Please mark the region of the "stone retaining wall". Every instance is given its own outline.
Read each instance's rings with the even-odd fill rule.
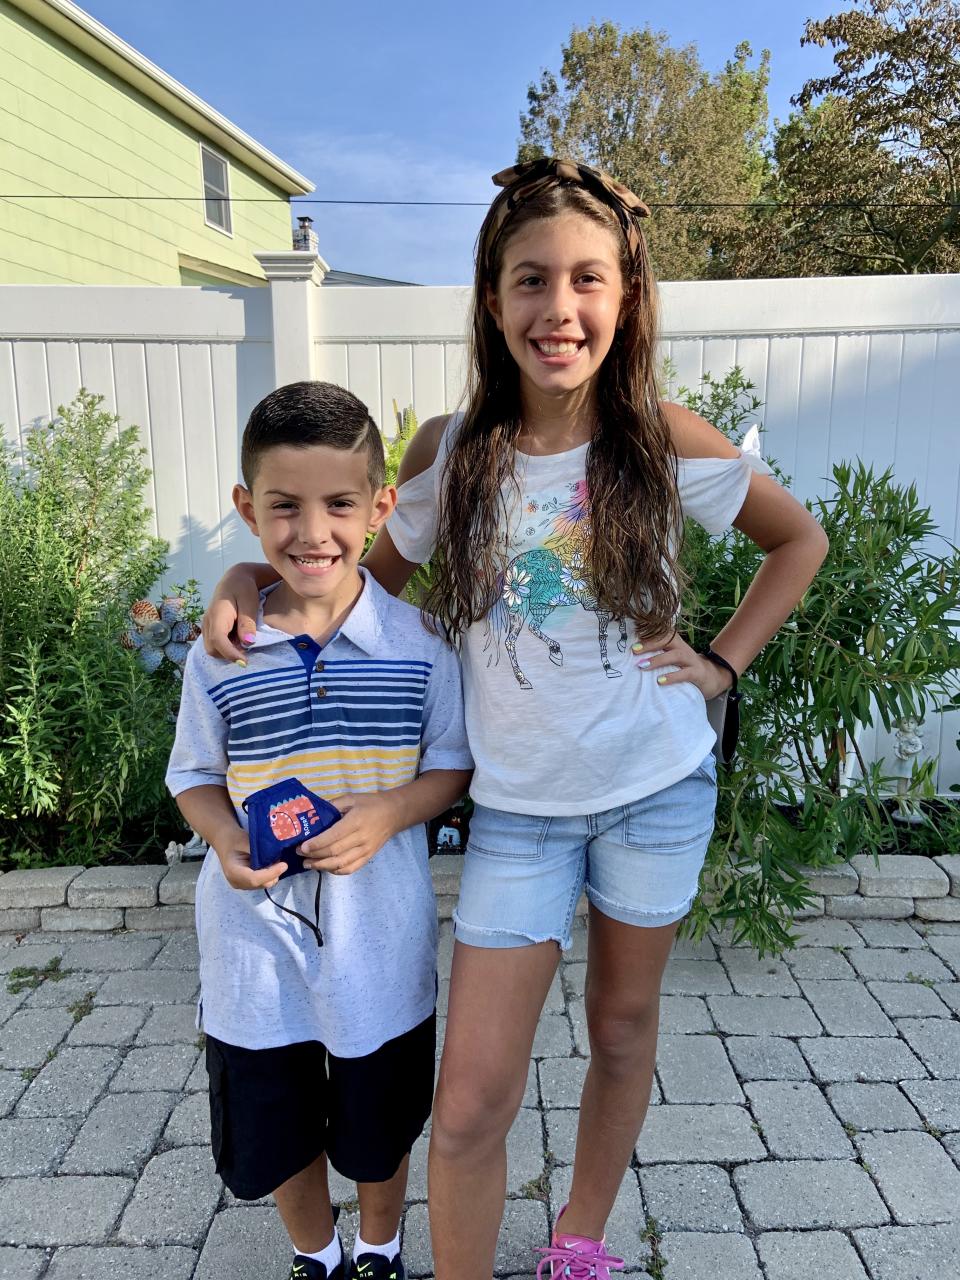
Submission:
[[[56,932],[193,928],[195,885],[201,863],[193,862],[172,865],[91,868],[63,867],[11,871],[0,875],[0,931],[24,933],[38,928]],[[816,896],[803,917],[826,915],[846,919],[904,919],[914,916],[925,921],[960,921],[960,853],[931,858],[902,855],[883,855],[877,863],[870,855],[858,855],[848,862],[812,874],[811,885]],[[458,890],[461,859],[456,855],[438,855],[430,863],[442,920],[450,917]]]

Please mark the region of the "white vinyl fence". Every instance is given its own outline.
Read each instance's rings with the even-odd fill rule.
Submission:
[[[101,394],[124,421],[139,424],[153,475],[152,501],[158,533],[171,544],[170,580],[195,576],[208,591],[228,563],[256,555],[256,544],[231,509],[230,489],[238,477],[239,437],[251,406],[276,384],[312,376],[340,382],[355,391],[390,435],[394,403],[414,406],[420,419],[457,407],[464,389],[468,288],[323,288],[321,264],[307,253],[281,253],[262,256],[269,288],[0,286],[0,422],[14,443],[84,386]],[[706,372],[718,377],[740,364],[763,400],[764,448],[784,466],[800,499],[822,494],[833,462],[859,457],[881,469],[891,464],[900,483],[914,482],[946,538],[960,542],[960,276],[925,276],[663,284],[662,352],[676,368],[676,385],[696,386]],[[940,790],[960,781],[960,714],[926,724],[926,751],[941,751]],[[864,745],[870,755],[889,753],[889,743],[871,733]]]

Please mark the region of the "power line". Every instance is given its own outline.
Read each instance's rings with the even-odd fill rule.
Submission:
[[[647,201],[648,208],[687,211],[718,209],[794,210],[799,209],[878,209],[953,208],[957,202],[947,200],[903,201],[799,201],[759,201],[731,202],[709,201]],[[0,200],[124,201],[137,203],[148,202],[205,202],[209,199],[232,204],[261,203],[277,204],[277,198],[259,197],[225,197],[149,195],[42,193],[0,193]],[[385,200],[294,197],[288,202],[291,207],[312,206],[355,206],[488,208],[490,201]]]

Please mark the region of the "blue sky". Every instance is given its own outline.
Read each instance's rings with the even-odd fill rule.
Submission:
[[[625,26],[665,29],[672,44],[695,43],[706,68],[718,71],[741,39],[771,51],[770,116],[786,117],[792,92],[831,65],[830,51],[799,45],[805,19],[841,10],[846,0],[693,0],[668,6],[612,0],[593,10],[568,0],[540,3],[500,0],[455,5],[432,0],[404,4],[373,2],[307,4],[250,0],[81,0],[83,8],[313,181],[324,197],[487,200],[494,194],[489,175],[514,160],[527,87],[547,67],[559,70],[561,49],[573,26],[609,19]],[[433,284],[461,284],[470,281],[472,247],[483,209],[401,209],[311,207],[325,260],[338,268]]]

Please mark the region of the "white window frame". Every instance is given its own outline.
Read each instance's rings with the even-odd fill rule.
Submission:
[[[199,141],[201,187],[203,192],[203,208],[205,225],[228,237],[233,239],[233,219],[230,186],[230,167],[228,159],[204,141]],[[224,164],[225,189],[223,194],[208,195],[207,182],[204,171],[204,152]],[[225,205],[228,225],[226,227],[210,219],[207,210],[207,200],[221,200]]]

